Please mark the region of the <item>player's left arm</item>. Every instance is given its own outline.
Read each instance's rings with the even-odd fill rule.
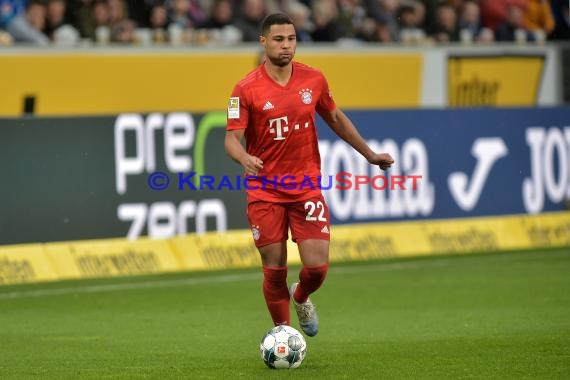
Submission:
[[[390,168],[394,161],[390,154],[386,153],[377,153],[372,150],[361,136],[352,122],[346,115],[344,112],[337,107],[331,111],[320,112],[319,114],[327,124],[338,136],[349,144],[364,157],[365,157],[370,164],[377,165],[383,170]]]

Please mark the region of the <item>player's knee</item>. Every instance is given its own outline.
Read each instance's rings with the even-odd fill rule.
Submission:
[[[311,281],[320,285],[324,280],[326,277],[328,271],[329,265],[327,264],[323,264],[325,265],[313,266],[304,266],[302,270]]]

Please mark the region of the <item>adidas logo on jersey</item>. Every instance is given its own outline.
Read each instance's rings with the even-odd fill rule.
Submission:
[[[328,227],[326,226],[324,226],[321,230],[322,233],[328,234],[330,233]]]
[[[263,109],[264,110],[268,110],[273,109],[275,108],[271,102],[269,101],[267,101],[264,106]]]

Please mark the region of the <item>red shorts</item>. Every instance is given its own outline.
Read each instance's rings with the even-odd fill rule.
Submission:
[[[330,221],[328,208],[322,195],[301,201],[288,203],[279,203],[260,201],[255,201],[248,204],[247,211],[247,216],[249,221],[256,247],[261,247],[273,243],[286,241],[288,237],[288,229],[291,228],[292,238],[294,242],[299,243],[304,240],[311,239],[330,240]]]

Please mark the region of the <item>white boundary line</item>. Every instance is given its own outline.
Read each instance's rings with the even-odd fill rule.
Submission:
[[[262,280],[262,273],[225,274],[196,278],[170,279],[142,281],[137,281],[115,284],[89,285],[81,285],[81,282],[73,282],[70,287],[43,289],[33,289],[0,293],[0,300],[5,300],[75,294],[92,294],[127,290],[150,289],[184,286],[258,280]],[[559,250],[546,253],[530,253],[498,254],[486,256],[462,256],[460,261],[458,256],[442,256],[418,259],[413,261],[376,263],[371,265],[344,266],[343,263],[333,264],[330,270],[331,274],[355,273],[372,272],[370,271],[384,272],[419,269],[424,268],[438,268],[468,265],[474,261],[485,259],[484,264],[492,262],[542,261],[550,259],[559,259],[565,256],[570,256],[570,248],[566,250]]]

